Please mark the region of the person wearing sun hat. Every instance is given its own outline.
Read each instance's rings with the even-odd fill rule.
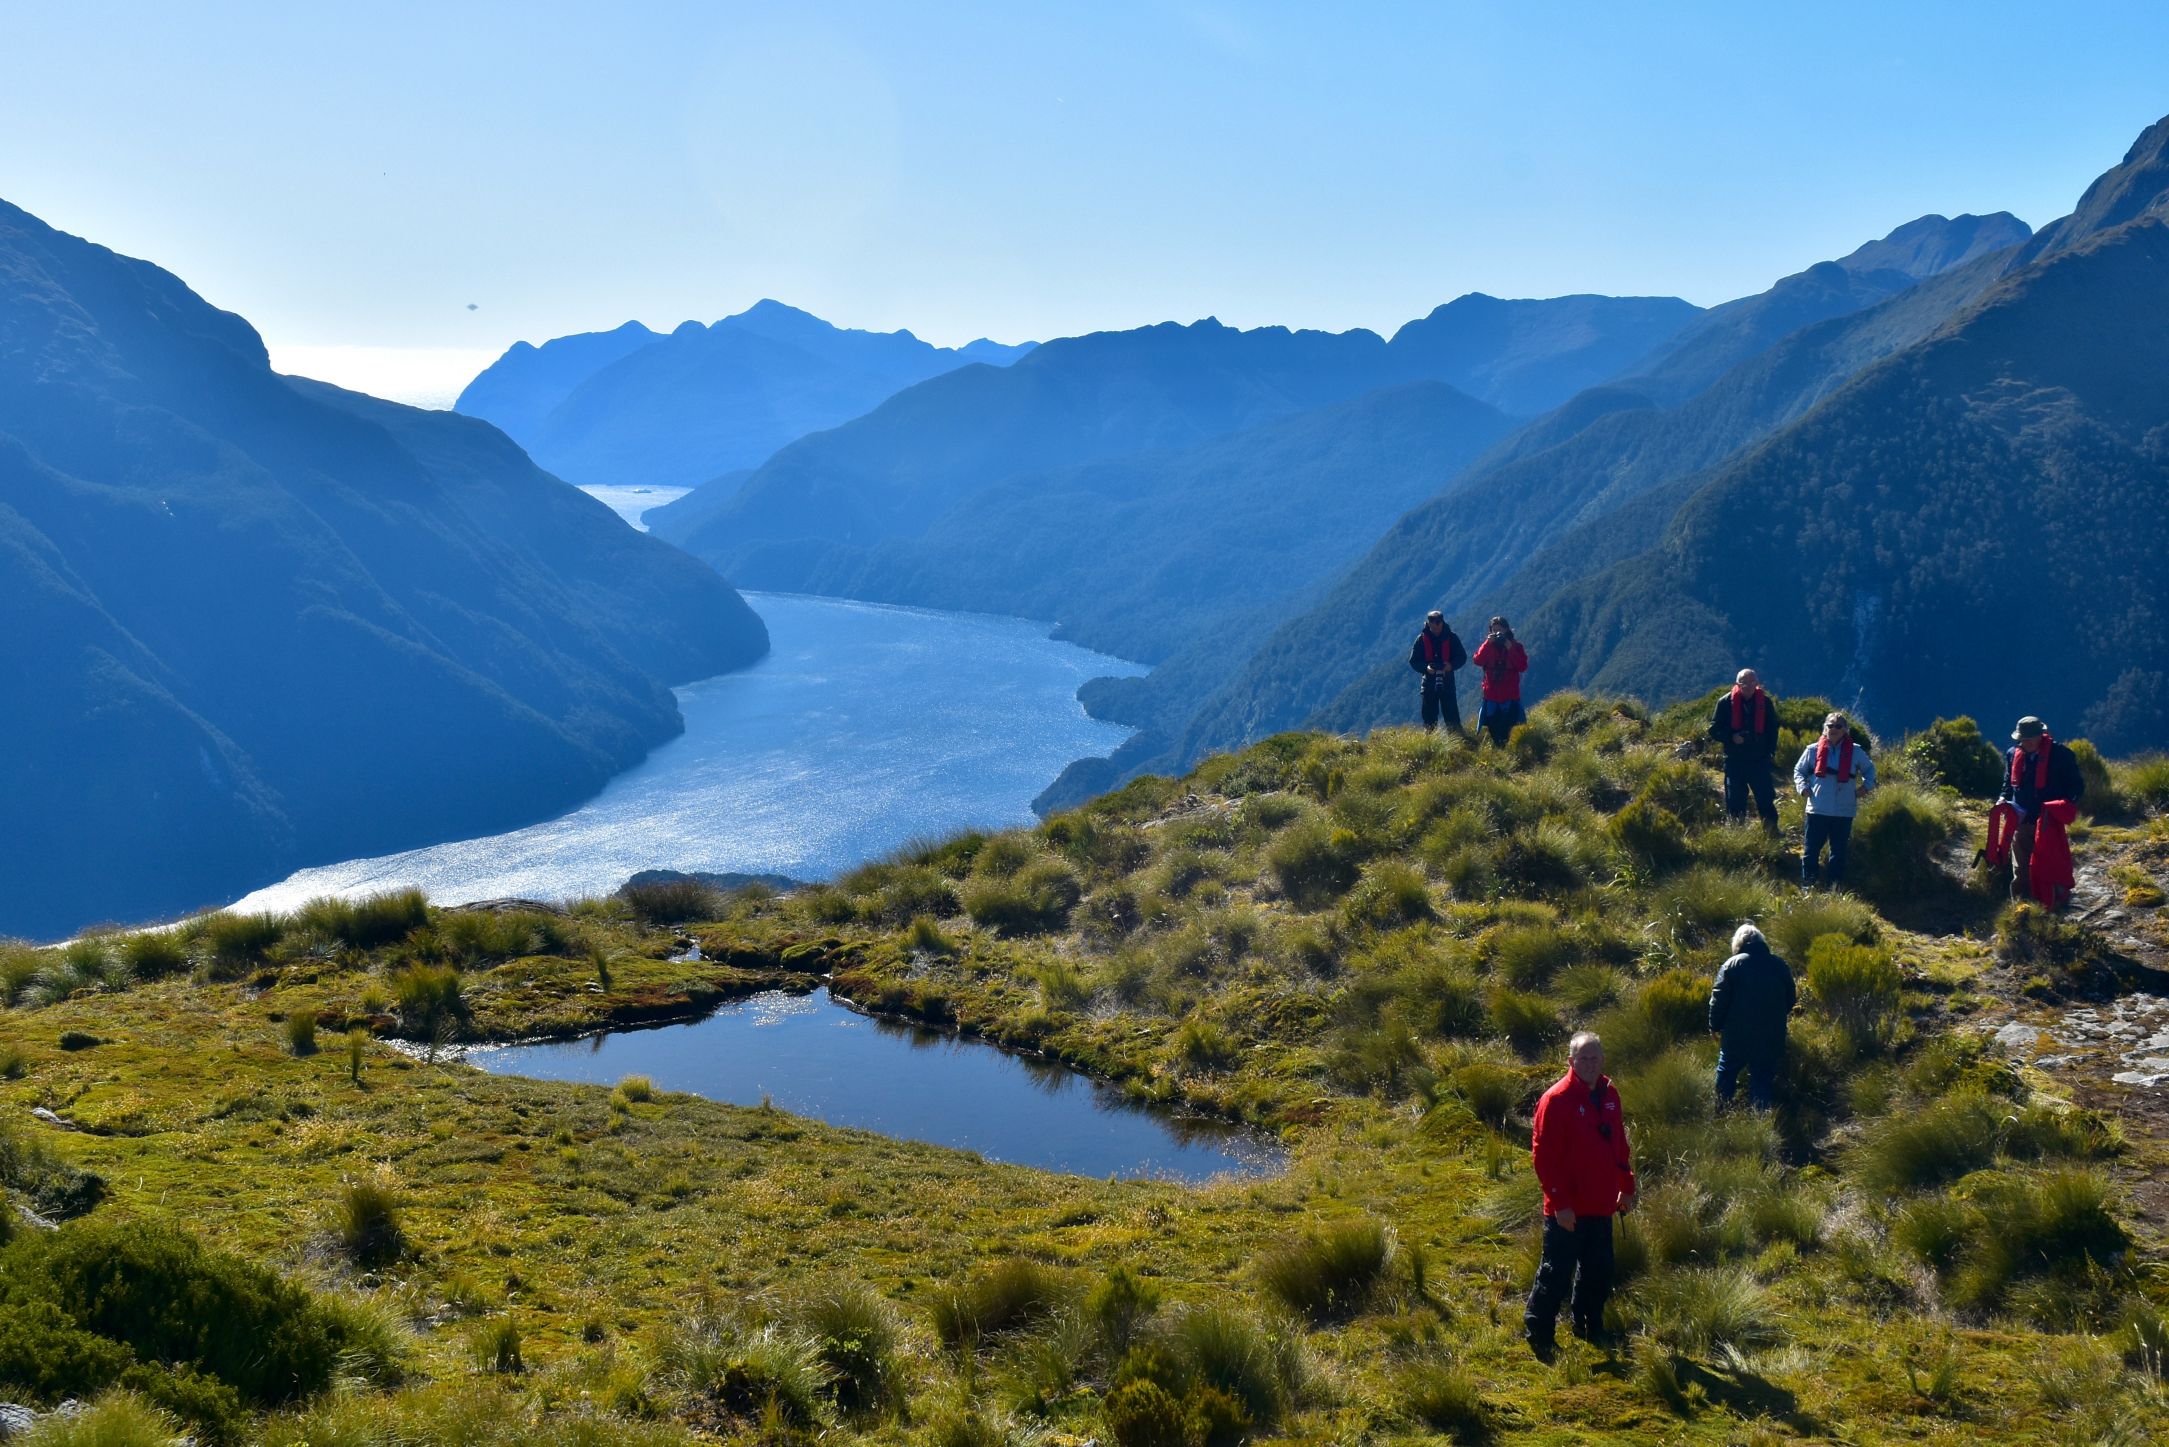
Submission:
[[[2020,719],[2013,731],[1999,802],[2016,808],[2019,818],[2011,843],[2013,860],[2012,897],[2022,899],[2032,894],[2032,858],[2051,804],[2074,806],[2084,793],[2084,781],[2075,752],[2054,739],[2042,718],[2029,715]],[[2043,902],[2055,908],[2068,896],[2070,885],[2060,879]],[[2060,840],[2066,820],[2053,820],[2053,833]]]

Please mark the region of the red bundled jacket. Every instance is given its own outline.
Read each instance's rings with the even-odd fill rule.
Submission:
[[[2063,800],[2052,800],[2042,803],[2029,862],[2028,888],[2038,902],[2050,909],[2056,908],[2059,898],[2068,895],[2075,885],[2072,857],[2066,827],[2077,818],[2076,804]]]
[[[1540,1098],[1535,1115],[1532,1148],[1534,1167],[1542,1189],[1544,1215],[1553,1216],[1561,1209],[1570,1209],[1578,1216],[1610,1216],[1617,1212],[1621,1198],[1635,1194],[1637,1185],[1618,1094],[1608,1076],[1600,1076],[1595,1088],[1584,1086],[1571,1070]]]

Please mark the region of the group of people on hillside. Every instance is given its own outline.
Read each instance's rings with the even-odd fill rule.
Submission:
[[[2042,719],[2030,715],[2018,721],[2006,759],[2005,782],[1990,822],[1990,855],[2010,859],[2013,897],[2033,896],[2053,908],[2067,901],[2072,882],[2064,826],[2071,822],[2085,785],[2074,751],[2053,739]],[[1806,809],[1800,871],[1802,887],[1844,882],[1853,827],[1861,802],[1876,786],[1876,764],[1842,712],[1831,712],[1793,766],[1792,782]],[[1459,732],[1462,726],[1453,674],[1470,661],[1482,671],[1479,729],[1501,747],[1525,716],[1520,693],[1528,656],[1504,617],[1493,617],[1472,660],[1439,610],[1432,610],[1413,644],[1408,665],[1421,676],[1421,718],[1427,731],[1444,721]],[[1779,740],[1779,712],[1752,668],[1740,669],[1732,688],[1717,698],[1706,734],[1723,750],[1724,810],[1733,822],[1745,822],[1751,807],[1771,833],[1779,829],[1773,775]]]

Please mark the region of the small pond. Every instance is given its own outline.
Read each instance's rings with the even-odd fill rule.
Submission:
[[[1224,1175],[1260,1176],[1278,1173],[1285,1161],[1271,1139],[1224,1123],[1174,1115],[1132,1102],[1118,1090],[1058,1065],[1019,1056],[977,1040],[868,1018],[831,999],[825,988],[812,994],[766,992],[732,1004],[698,1022],[609,1033],[579,1040],[492,1047],[468,1052],[468,1062],[490,1073],[610,1085],[628,1075],[646,1075],[658,1091],[677,1091],[748,1106],[769,1098],[777,1107],[837,1125],[979,1153],[990,1160],[1094,1177],[1145,1177],[1197,1182]]]

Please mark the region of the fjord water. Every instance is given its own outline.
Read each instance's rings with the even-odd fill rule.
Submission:
[[[1088,718],[1073,694],[1089,677],[1142,672],[1131,664],[1048,638],[1046,624],[785,594],[748,598],[769,628],[771,652],[752,667],[677,690],[686,730],[567,815],[512,832],[307,869],[236,902],[241,910],[290,910],[321,894],[353,897],[412,885],[443,905],[506,897],[554,900],[610,893],[637,871],[654,868],[827,878],[913,839],[1031,822],[1030,802],[1072,759],[1111,752],[1129,730]]]
[[[978,1042],[858,1015],[821,991],[807,996],[770,992],[737,1002],[696,1023],[620,1032],[573,1041],[526,1044],[470,1051],[467,1062],[492,1073],[606,1085],[633,1073],[649,1077],[655,1087],[748,1106],[769,1098],[777,1107],[839,1125],[978,1153],[986,1159],[1081,1175],[1203,1180],[1222,1175],[1262,1175],[1281,1169],[1281,1154],[1270,1141],[1227,1124],[1176,1117],[1134,1104],[1109,1085]]]
[[[642,519],[646,511],[662,506],[686,495],[691,489],[682,487],[651,485],[619,485],[600,484],[585,486],[580,489],[608,506],[637,531],[645,532],[649,530]]]

